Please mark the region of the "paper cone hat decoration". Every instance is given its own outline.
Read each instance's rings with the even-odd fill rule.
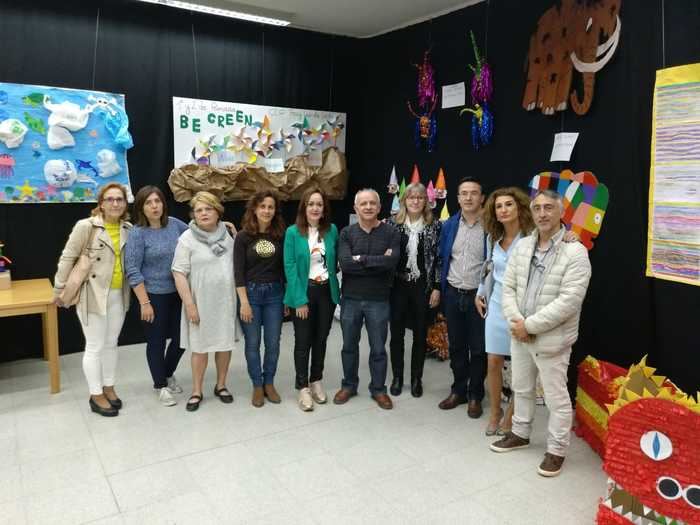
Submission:
[[[447,194],[447,190],[446,185],[444,172],[442,168],[440,168],[438,174],[435,187],[436,193],[436,199],[445,199]]]
[[[417,165],[414,164],[412,175],[410,183],[413,184],[420,183],[420,177]]]
[[[428,186],[426,190],[428,203],[431,209],[435,208],[437,204],[436,199],[436,193],[432,181],[429,181],[429,182]]]
[[[395,215],[399,212],[400,206],[399,197],[395,194],[393,198],[392,204],[391,207],[391,212],[390,210],[391,215]]]
[[[405,192],[406,188],[405,178],[402,178],[401,184],[399,188],[399,199],[402,198]]]
[[[440,215],[440,221],[443,222],[449,219],[450,215],[448,210],[447,203],[445,202],[442,208]]]
[[[395,166],[393,166],[392,169],[388,186],[388,193],[391,194],[396,194],[398,191],[398,182],[396,174]]]

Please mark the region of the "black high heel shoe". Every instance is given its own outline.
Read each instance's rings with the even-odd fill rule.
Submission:
[[[395,376],[392,381],[390,388],[390,393],[394,396],[399,396],[402,392],[403,385],[403,381],[402,377],[398,376]]]
[[[92,397],[89,400],[89,404],[92,412],[94,412],[102,416],[107,417],[114,417],[118,415],[118,409],[116,408],[110,403],[110,408],[104,408],[99,405],[94,401]]]

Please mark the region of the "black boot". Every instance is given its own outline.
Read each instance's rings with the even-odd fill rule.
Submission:
[[[411,392],[412,396],[418,398],[423,395],[423,389],[422,382],[421,378],[414,377],[411,381]]]
[[[398,396],[401,394],[403,385],[403,380],[402,376],[395,375],[392,381],[390,388],[390,393],[394,396]]]

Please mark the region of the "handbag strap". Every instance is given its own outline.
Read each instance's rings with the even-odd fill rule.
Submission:
[[[91,225],[91,230],[88,239],[81,252],[81,254],[88,254],[88,250],[90,246],[94,240],[96,233],[97,227],[93,225]]]

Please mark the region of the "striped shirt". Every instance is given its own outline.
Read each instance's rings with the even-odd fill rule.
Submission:
[[[458,230],[452,248],[449,270],[447,280],[450,285],[458,289],[467,290],[478,289],[481,269],[485,258],[484,250],[485,244],[485,234],[480,216],[471,226],[464,217],[460,216]]]

